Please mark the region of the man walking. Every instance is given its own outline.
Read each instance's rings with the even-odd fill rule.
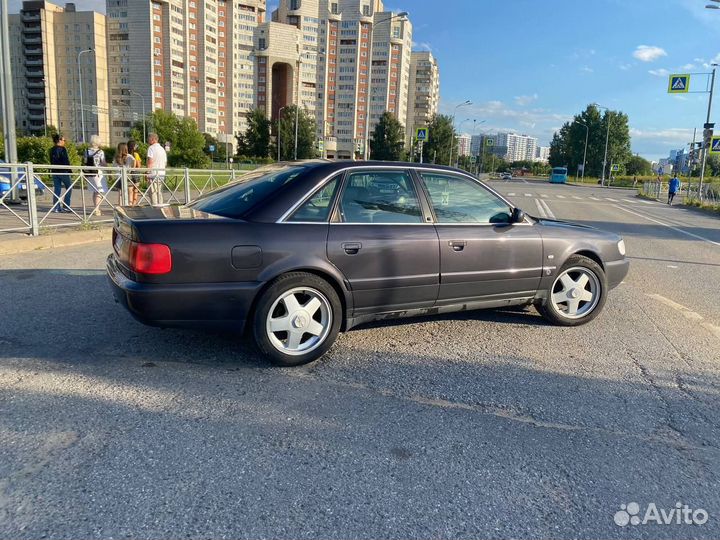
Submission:
[[[165,176],[165,171],[167,164],[167,155],[165,149],[159,143],[159,139],[157,133],[150,133],[148,136],[148,144],[150,145],[147,151],[147,163],[150,194],[151,194],[151,205],[156,206],[164,203],[162,193]]]
[[[677,176],[673,176],[669,183],[668,200],[668,205],[672,205],[673,200],[676,194],[680,189],[681,184]]]
[[[72,185],[69,174],[69,170],[54,169],[52,174],[54,197],[53,212],[59,213],[72,211],[70,207],[71,203]],[[56,133],[53,136],[54,145],[50,152],[50,164],[56,166],[70,166],[68,153],[65,147],[65,138]],[[65,188],[65,194],[62,201],[59,199],[63,185]]]

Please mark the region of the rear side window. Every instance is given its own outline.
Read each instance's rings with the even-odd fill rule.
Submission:
[[[318,191],[297,210],[288,220],[290,222],[327,222],[335,193],[339,184],[339,180],[340,176],[337,176]]]
[[[274,166],[262,168],[247,174],[237,181],[202,196],[187,206],[197,210],[219,216],[231,218],[239,218],[252,208],[276,192],[283,186],[291,181],[305,171],[307,167],[289,166]]]
[[[346,223],[422,223],[422,214],[417,195],[410,175],[405,171],[368,171],[349,174],[340,203],[340,210],[342,221]]]

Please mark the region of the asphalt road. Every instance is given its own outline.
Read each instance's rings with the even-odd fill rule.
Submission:
[[[720,220],[685,210],[640,202],[626,191],[511,181],[492,183],[529,212],[581,221],[624,233],[633,268],[624,283],[610,294],[604,313],[589,325],[574,330],[547,326],[534,311],[489,311],[365,326],[343,335],[324,360],[295,370],[269,367],[247,341],[229,335],[148,328],[136,323],[112,301],[102,270],[109,246],[100,244],[26,254],[0,259],[0,537],[5,538],[536,538],[717,538],[720,534],[720,398]],[[640,504],[640,518],[651,503],[668,513],[679,502],[709,514],[704,525],[615,525],[614,515],[632,501]]]

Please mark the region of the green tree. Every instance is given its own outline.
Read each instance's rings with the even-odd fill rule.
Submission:
[[[622,112],[612,111],[606,111],[602,115],[595,105],[588,105],[584,112],[574,116],[573,121],[564,124],[559,131],[554,134],[550,147],[550,165],[554,167],[559,166],[567,166],[570,174],[577,170],[577,166],[583,163],[583,157],[585,146],[586,132],[588,136],[586,175],[591,176],[601,176],[602,172],[608,121],[610,125],[608,152],[608,164],[606,170],[606,177],[610,175],[610,163],[624,166],[631,158],[628,116]],[[589,132],[585,129],[584,125],[588,126]]]
[[[17,138],[17,149],[18,161],[22,163],[29,162],[37,164],[49,164],[49,159],[50,151],[53,145],[52,139],[48,137],[31,137],[21,137]]]
[[[204,136],[199,130],[195,121],[188,117],[181,118],[174,114],[163,110],[157,110],[147,116],[148,131],[157,133],[161,144],[170,143],[171,149],[168,155],[168,166],[175,167],[206,168],[210,166],[210,160],[204,151],[206,142]],[[131,130],[131,137],[137,141],[142,141],[143,125],[139,120]]]
[[[449,164],[451,148],[454,156],[457,149],[457,137],[452,122],[452,117],[445,115],[434,115],[428,126],[429,132],[429,137],[424,146],[423,153],[423,160],[429,163],[444,164]]]
[[[404,127],[397,119],[394,114],[388,112],[384,112],[374,129],[370,142],[370,157],[375,160],[390,161],[400,161],[404,151]]]
[[[652,175],[652,170],[651,163],[647,160],[641,157],[636,155],[637,156],[631,156],[625,165],[626,174],[631,175]]]
[[[314,120],[304,109],[300,109],[299,112],[297,154],[297,159],[311,159],[317,157],[316,132],[316,125]],[[296,106],[292,105],[285,108],[281,119],[277,128],[280,136],[280,152],[281,160],[294,160]]]
[[[270,142],[271,138],[270,133],[271,127],[271,123],[267,118],[263,109],[257,108],[247,113],[247,118],[248,126],[245,132],[236,136],[237,144],[237,155],[253,158],[267,158],[271,150]]]

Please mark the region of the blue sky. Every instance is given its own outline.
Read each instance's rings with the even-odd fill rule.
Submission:
[[[708,94],[667,95],[667,75],[671,72],[707,72],[709,62],[720,61],[720,12],[703,9],[708,0],[386,0],[385,9],[409,12],[414,26],[415,48],[431,50],[438,59],[441,72],[441,112],[451,113],[455,105],[470,98],[474,106],[460,109],[457,116],[458,124],[468,118],[461,131],[472,132],[472,119],[485,120],[481,130],[510,130],[539,137],[541,145],[547,145],[556,129],[592,101],[629,114],[634,152],[650,159],[666,156],[671,148],[680,148],[691,140],[693,127],[701,129],[705,119]],[[104,9],[105,0],[76,0],[79,9]],[[694,75],[690,90],[705,90],[707,77]],[[19,10],[21,0],[10,0],[11,11]],[[720,122],[720,96],[713,117]],[[273,10],[278,1],[270,1],[267,6]]]

